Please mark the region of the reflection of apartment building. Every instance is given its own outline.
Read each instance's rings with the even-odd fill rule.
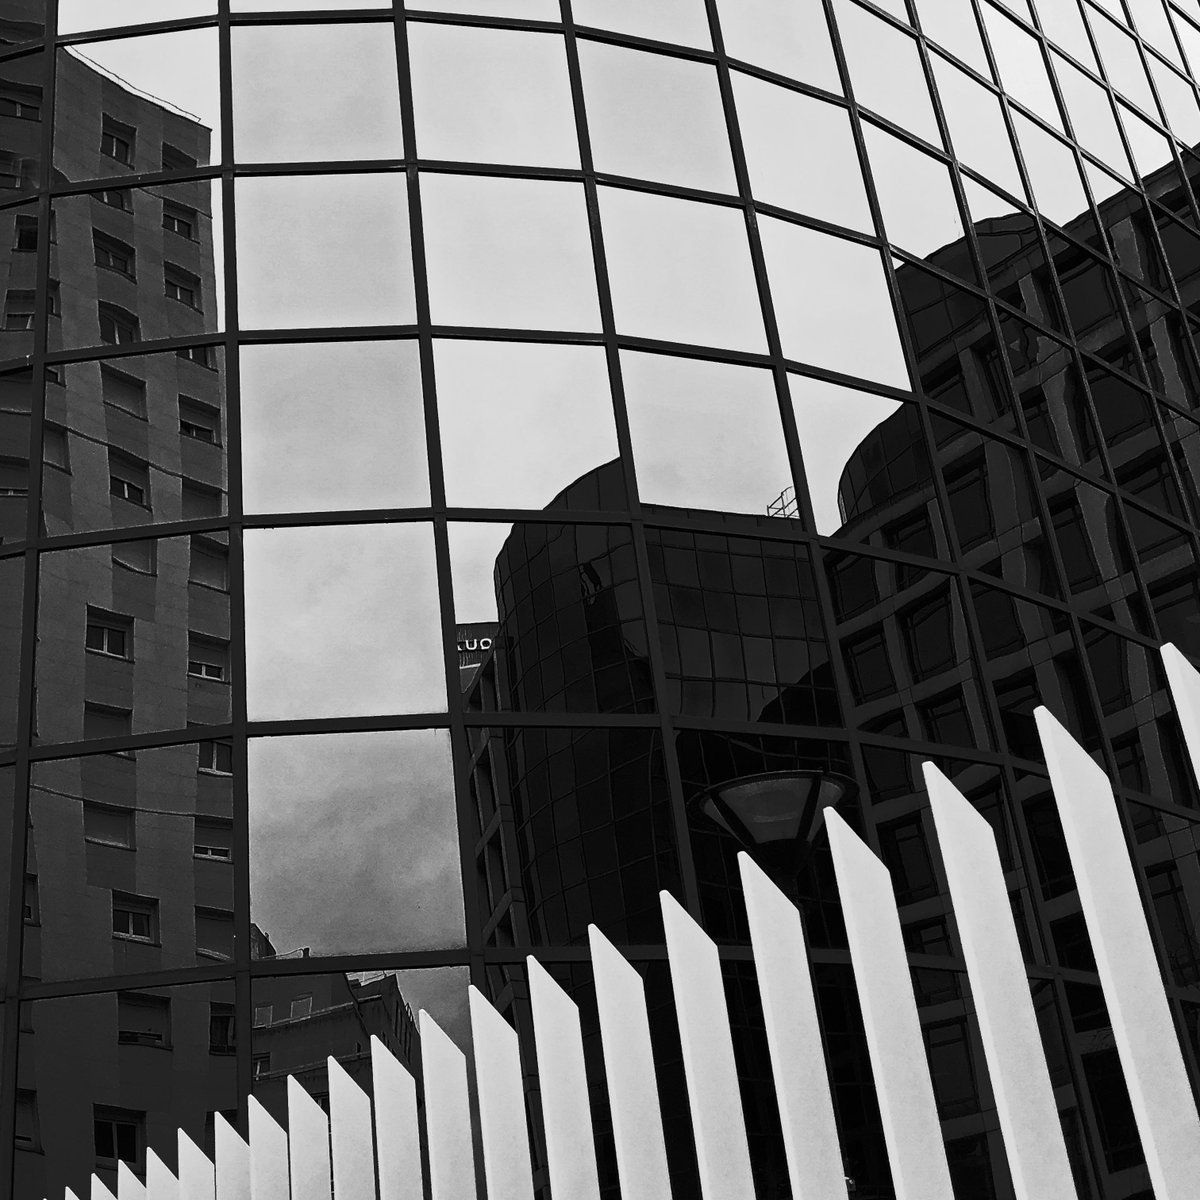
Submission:
[[[1200,471],[1200,428],[1192,416],[1198,381],[1177,311],[1160,296],[1141,221],[1124,192],[1104,205],[1105,231],[1148,286],[1121,280],[1086,248],[1095,227],[1052,240],[1049,261],[1026,218],[985,220],[975,229],[994,292],[1025,315],[1000,307],[999,344],[984,298],[912,263],[898,277],[927,392],[942,408],[905,405],[862,441],[841,475],[842,540],[864,548],[829,550],[824,562],[837,623],[822,628],[809,554],[760,521],[761,536],[703,534],[654,527],[671,516],[646,507],[646,541],[670,711],[682,714],[675,747],[684,797],[766,772],[817,771],[856,775],[863,803],[850,811],[888,866],[897,890],[952,1169],[964,1195],[1004,1196],[1003,1149],[917,767],[935,757],[993,825],[1002,851],[1059,1105],[1082,1194],[1145,1195],[1146,1173],[1032,719],[1037,703],[1051,707],[1122,784],[1122,805],[1190,1065],[1200,1079],[1200,848],[1187,810],[1200,801],[1152,647],[1161,638],[1200,658],[1200,593],[1192,533]],[[677,835],[684,828],[710,933],[744,943],[733,839],[686,804],[674,812],[657,730],[565,727],[498,730],[476,741],[472,787],[479,812],[478,871],[486,896],[485,932],[494,945],[582,945],[589,920],[635,946],[659,942],[654,895],[678,884]],[[619,530],[518,523],[496,562],[500,631],[469,698],[475,710],[634,713],[651,706],[645,618]],[[817,959],[819,998],[827,1030],[853,1029],[857,1017],[822,838],[795,884]],[[848,1168],[866,1196],[885,1178],[866,1062],[849,1047],[831,1060]],[[768,1116],[756,1130],[754,1043],[762,1022],[729,962],[731,1011],[749,1030],[742,1060],[750,1132],[765,1172],[779,1148]],[[1159,233],[1181,281],[1200,270],[1200,239],[1159,210]],[[592,495],[613,463],[574,483],[555,503]],[[525,1021],[520,987],[497,980],[494,996]],[[961,272],[962,243],[934,254],[932,264]],[[836,730],[860,732],[860,766]],[[809,738],[772,733],[778,724],[810,727]],[[1074,331],[1080,352],[1052,335]]]

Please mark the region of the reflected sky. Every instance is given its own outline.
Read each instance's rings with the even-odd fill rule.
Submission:
[[[250,740],[249,753],[251,916],[280,954],[308,946],[314,954],[452,947],[464,938],[462,894],[449,739],[446,730],[411,731]]]

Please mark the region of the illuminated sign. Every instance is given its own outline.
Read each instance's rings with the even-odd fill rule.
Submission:
[[[479,622],[481,623],[462,624],[457,627],[457,649],[460,669],[476,667],[481,663],[492,647],[498,626],[493,622]]]

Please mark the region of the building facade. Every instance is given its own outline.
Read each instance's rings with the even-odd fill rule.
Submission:
[[[419,1072],[413,1012],[424,1007],[464,1046],[468,981],[508,1015],[524,1039],[532,1129],[539,1122],[524,959],[534,952],[581,1006],[604,1195],[617,1190],[586,939],[595,922],[646,979],[675,1190],[692,1195],[695,1165],[657,893],[669,890],[719,943],[760,1200],[787,1196],[786,1172],[735,861],[747,847],[804,913],[847,1173],[860,1200],[893,1196],[820,806],[832,803],[888,866],[897,895],[957,1195],[1008,1200],[1014,1194],[919,767],[932,758],[988,819],[997,835],[1080,1198],[1146,1200],[1151,1190],[1032,720],[1035,704],[1048,706],[1113,776],[1185,1057],[1200,1091],[1200,802],[1153,650],[1168,639],[1200,662],[1200,284],[1200,12],[1190,0],[668,0],[430,0],[429,5],[302,3],[5,0],[0,6],[0,583],[1,927],[0,1174],[26,1200],[174,1155],[175,1126],[205,1145],[219,1111],[244,1128],[248,1095],[280,1112],[280,1078],[292,1072],[320,1099],[329,1054],[367,1085],[371,1033]]]

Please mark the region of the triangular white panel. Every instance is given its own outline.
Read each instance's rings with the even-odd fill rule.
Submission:
[[[464,1055],[430,1016],[423,1009],[419,1014],[430,1180],[432,1200],[460,1200],[474,1197],[476,1186],[466,1064]]]
[[[126,1163],[119,1161],[117,1170],[118,1176],[117,1200],[146,1200],[146,1185],[134,1175],[132,1171]]]
[[[330,1093],[330,1111],[333,1181],[334,1193],[338,1200],[376,1200],[373,1144],[370,1099],[334,1057],[329,1057],[327,1062]]]
[[[823,1200],[848,1196],[813,986],[799,912],[744,851],[738,855],[778,1102],[794,1200]]]
[[[548,1167],[552,1194],[578,1200],[599,1200],[599,1187],[578,1009],[574,1003],[533,957],[526,959],[534,1029]]]
[[[1200,1173],[1200,1124],[1142,905],[1129,852],[1110,783],[1104,773],[1045,708],[1037,708],[1035,714],[1118,1052],[1157,1200],[1195,1200]]]
[[[216,1200],[250,1200],[250,1156],[249,1147],[230,1123],[218,1112],[215,1119]]]
[[[252,1094],[248,1101],[251,1194],[254,1200],[290,1200],[290,1184],[287,1134]]]
[[[288,1147],[292,1200],[331,1200],[331,1164],[328,1120],[325,1113],[295,1078],[289,1076],[287,1080],[288,1115]]]
[[[754,1200],[755,1194],[750,1165],[745,1125],[719,958],[716,947],[674,898],[664,891],[660,896],[701,1187],[704,1200]]]
[[[90,1182],[90,1200],[117,1200],[110,1189],[96,1175],[92,1175]]]
[[[388,1050],[376,1036],[371,1036],[375,1142],[378,1159],[378,1177],[380,1200],[423,1200],[423,1183],[418,1122],[416,1086],[411,1074]]]
[[[825,814],[845,923],[897,1200],[954,1200],[953,1192],[891,880],[886,868],[831,808]]]
[[[488,1200],[533,1200],[532,1170],[517,1033],[472,984],[469,995],[480,1123]]]
[[[215,1200],[215,1173],[213,1165],[205,1154],[181,1129],[178,1134],[178,1176],[180,1200]]]
[[[643,979],[594,925],[588,927],[608,1091],[622,1200],[657,1200],[670,1195],[668,1167]]]
[[[147,1193],[147,1200],[180,1200],[179,1184],[175,1176],[152,1149],[148,1149],[146,1157],[147,1161],[146,1183]]]
[[[987,1062],[1017,1200],[1066,1200],[1076,1194],[1020,947],[1012,916],[1002,867],[991,827],[931,762],[923,767]]]
[[[1200,675],[1183,654],[1173,645],[1168,643],[1160,649],[1170,688],[1174,708],[1182,729],[1192,763],[1200,765]],[[1200,776],[1200,767],[1196,772]]]

